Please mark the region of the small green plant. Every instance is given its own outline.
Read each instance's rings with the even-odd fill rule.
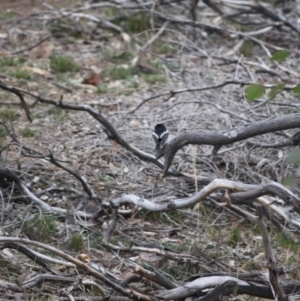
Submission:
[[[161,221],[165,223],[166,223],[169,221],[171,223],[175,221],[177,223],[184,223],[182,222],[186,219],[186,215],[184,212],[177,210],[173,210],[175,211],[162,212],[158,212],[154,211],[150,212],[146,212],[147,216],[148,219],[152,221]],[[143,211],[140,212],[143,213]]]
[[[48,241],[50,240],[53,233],[53,232],[57,231],[57,229],[55,225],[53,217],[49,216],[36,215],[36,216],[24,222],[23,231],[25,235],[29,238],[33,240],[42,241]]]
[[[58,122],[62,122],[64,119],[64,115],[65,117],[66,110],[63,109],[59,107],[51,107],[48,112],[49,115],[53,115],[53,119]]]
[[[17,61],[18,64],[23,64],[28,60],[24,57],[22,56],[18,58]]]
[[[35,136],[35,131],[34,131],[30,129],[27,128],[22,130],[21,131],[22,136],[27,138],[31,138]]]
[[[209,237],[211,241],[217,242],[219,239],[220,233],[219,229],[215,228],[217,227],[212,226],[207,228],[206,233],[207,237]]]
[[[132,33],[140,33],[149,29],[150,29],[149,17],[144,13],[139,13],[127,19],[127,30]]]
[[[204,80],[205,82],[210,83],[214,81],[214,77],[213,77],[210,75],[206,76],[205,75]]]
[[[261,235],[261,229],[256,225],[252,228],[252,232],[257,235]]]
[[[153,60],[153,58],[152,58],[148,60],[147,59],[147,64],[148,64],[156,70],[162,70],[163,68],[163,66],[165,66],[169,68],[170,63],[166,62],[164,62],[164,65],[161,60]],[[178,70],[178,67],[177,68]],[[152,73],[153,75],[153,72]]]
[[[197,269],[198,269],[196,265],[189,262],[183,263],[175,263],[171,264],[168,262],[167,262],[161,267],[161,271],[165,272],[165,276],[170,279],[170,280],[175,281],[175,279],[179,279],[183,277],[183,272],[184,274],[184,278],[186,278],[193,275],[198,272]],[[179,267],[180,265],[180,269]]]
[[[84,243],[82,235],[78,233],[73,233],[69,240],[69,245],[70,249],[71,249],[77,252],[83,249]]]
[[[16,66],[17,64],[17,63],[14,57],[5,57],[1,59],[0,60],[0,67],[7,67]]]
[[[158,42],[154,43],[153,52],[158,54],[165,55],[176,55],[177,51],[177,49],[173,47],[172,47],[168,44],[157,41]]]
[[[24,64],[26,62],[26,58],[22,57],[17,58],[11,57],[5,57],[1,59],[0,60],[0,68],[4,70],[5,67],[16,67],[16,66]]]
[[[5,141],[5,138],[8,134],[6,130],[2,125],[0,128],[0,149],[2,148]],[[0,159],[1,161],[1,156]]]
[[[287,159],[287,163],[297,165],[296,174],[294,175],[288,175],[284,178],[283,182],[284,186],[288,187],[289,189],[293,189],[297,187],[298,187],[298,178],[300,174],[300,153],[299,149],[295,148],[296,149],[292,149]]]
[[[237,226],[233,228],[230,233],[230,238],[229,245],[233,246],[233,247],[237,246],[238,243],[242,241],[241,231],[239,227]]]
[[[126,90],[122,92],[124,93],[121,94],[128,96],[133,94],[139,86],[139,84],[138,83],[134,81],[135,82],[132,82],[126,86]]]
[[[0,111],[0,118],[5,120],[12,121],[16,120],[17,116],[18,116],[18,112],[16,110],[12,109],[5,108],[1,110]]]
[[[114,67],[107,69],[103,70],[103,74],[105,77],[109,77],[112,80],[124,80],[130,78],[133,74],[133,70],[129,68],[123,67]]]
[[[96,92],[100,94],[104,94],[108,92],[108,90],[107,85],[103,84],[98,87]]]
[[[247,25],[241,25],[240,30],[242,32],[246,32],[250,30],[250,27]]]
[[[288,249],[296,253],[298,253],[299,249],[299,244],[295,242],[290,238],[287,237],[280,233],[276,236],[276,240],[275,240],[278,244],[280,246],[284,248],[285,250]]]
[[[62,108],[58,107],[51,107],[48,111],[49,114],[51,115],[60,116],[64,114],[64,110]]]
[[[119,12],[119,10],[115,7],[103,7],[101,10],[101,11],[106,17],[111,18],[116,16]]]
[[[139,87],[139,83],[134,81],[130,83],[127,87],[127,88],[132,89],[137,89]]]
[[[2,126],[0,128],[0,138],[5,138],[7,136],[7,132],[5,128]]]
[[[190,244],[186,242],[183,243],[183,242],[179,244],[180,243],[173,244],[168,242],[165,242],[161,244],[166,248],[170,249],[171,251],[180,253],[184,252],[188,252],[190,249]]]
[[[69,78],[61,73],[57,73],[59,74],[56,74],[56,79],[57,81],[62,82],[65,84],[67,85],[65,86],[71,87],[75,85],[73,84],[72,83]]]
[[[3,10],[0,14],[0,21],[10,20],[14,18],[15,17],[15,13],[9,10]]]
[[[33,119],[39,119],[43,118],[43,115],[40,113],[33,113],[32,116]]]
[[[62,73],[67,72],[75,72],[79,70],[80,68],[80,67],[71,57],[65,56],[61,56],[55,55],[50,57],[50,66],[53,71]]]
[[[17,78],[20,79],[31,80],[32,78],[31,73],[26,70],[21,69],[17,69],[12,75]]]
[[[243,44],[240,49],[240,54],[244,55],[246,57],[252,57],[253,55],[254,43],[252,41],[248,40],[245,40]]]
[[[149,83],[150,84],[155,84],[159,83],[164,84],[166,82],[166,78],[162,75],[156,74],[151,74],[149,75],[144,75],[144,78],[145,82]]]
[[[111,182],[113,179],[111,176],[107,175],[106,174],[103,178],[103,181],[106,182]]]

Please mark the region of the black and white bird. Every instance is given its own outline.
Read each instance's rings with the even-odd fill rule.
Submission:
[[[164,124],[156,124],[153,131],[152,136],[156,144],[155,151],[156,152],[166,143],[169,136],[169,132]]]

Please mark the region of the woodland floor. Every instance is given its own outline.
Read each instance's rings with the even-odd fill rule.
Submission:
[[[123,1],[121,5],[108,4],[100,9],[75,10],[86,5],[89,1],[0,1],[0,81],[9,86],[13,86],[43,97],[69,104],[82,105],[87,104],[107,118],[126,142],[152,155],[155,147],[152,135],[154,125],[163,121],[174,136],[185,132],[220,131],[287,114],[300,112],[299,95],[284,87],[299,84],[300,73],[298,33],[284,25],[276,27],[275,21],[257,13],[245,19],[249,23],[241,25],[221,16],[202,2],[198,3],[197,18],[199,23],[226,29],[222,34],[211,28],[195,28],[165,19],[161,15],[191,19],[189,11],[190,1],[158,6],[151,11],[149,7],[132,10],[120,7],[139,2]],[[90,262],[101,265],[112,274],[123,280],[133,273],[129,259],[150,270],[156,269],[174,283],[179,284],[192,275],[211,272],[265,272],[267,267],[262,240],[258,227],[236,212],[218,204],[211,198],[193,207],[169,212],[152,212],[131,206],[123,207],[116,227],[109,239],[112,249],[103,243],[103,236],[108,227],[111,214],[85,219],[71,212],[78,210],[92,214],[99,212],[103,203],[112,201],[125,194],[132,194],[151,200],[178,199],[192,195],[204,187],[188,183],[181,177],[161,177],[162,170],[150,162],[143,161],[121,146],[109,139],[101,124],[86,112],[65,109],[38,101],[33,97],[25,96],[32,118],[29,122],[15,95],[0,89],[0,137],[2,166],[14,171],[31,191],[48,205],[68,210],[70,214],[44,213],[36,205],[21,198],[12,188],[1,195],[0,236],[19,237],[41,242],[55,247],[76,258],[81,258],[79,254],[88,254]],[[176,154],[172,169],[205,179],[228,179],[249,184],[259,184],[271,180],[285,185],[289,176],[295,176],[298,166],[287,162],[293,147],[271,148],[251,148],[244,140],[221,148],[216,156],[212,155],[212,145],[190,145],[183,148]],[[96,287],[75,283],[44,282],[17,293],[0,285],[0,300],[71,300],[70,295],[88,300],[100,295]],[[0,280],[20,285],[35,275],[45,273],[42,267],[12,248],[0,253]],[[287,238],[275,228],[272,223],[267,226],[278,265],[286,271],[285,279],[300,281],[298,244]],[[292,136],[298,129],[286,130],[250,138],[253,143],[274,144]],[[92,200],[74,175],[42,158],[50,152],[63,165],[74,171],[78,171],[96,195]],[[252,101],[246,98],[246,86],[239,82],[254,82],[273,87]],[[279,11],[292,21],[297,19],[297,9],[290,9],[264,2],[270,9]],[[218,1],[219,7],[231,14],[242,9],[242,2]],[[264,44],[239,36],[235,32],[247,33],[266,28],[268,24],[274,26],[272,30],[251,36]],[[281,60],[272,60],[267,56],[288,49],[288,56]],[[250,296],[229,296],[229,300],[261,300]],[[47,251],[27,245],[32,250],[60,259]],[[125,30],[122,34],[105,23],[104,19]],[[173,256],[151,253],[153,249],[172,252]],[[54,62],[59,56],[70,57],[72,62]],[[121,251],[116,247],[129,247],[134,245],[141,249]],[[166,29],[151,43],[147,44],[164,25]],[[290,227],[296,238],[300,237],[299,229]],[[76,269],[70,268],[68,274],[77,276]],[[96,25],[91,16],[103,20]],[[138,108],[143,100],[160,94],[146,102]],[[50,263],[57,269],[63,270],[60,264]],[[233,82],[222,87],[214,87],[228,81]],[[18,141],[8,135],[3,124]],[[73,71],[61,69],[64,63]],[[105,294],[111,293],[111,288],[105,287]],[[298,187],[294,185],[291,191],[298,192]],[[26,152],[26,146],[36,153]],[[178,92],[189,88],[193,91]],[[44,39],[43,43],[30,49]]]

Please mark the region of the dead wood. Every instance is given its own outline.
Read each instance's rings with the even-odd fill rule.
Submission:
[[[8,91],[18,96],[19,99],[21,104],[20,105],[24,110],[29,121],[31,122],[32,120],[30,114],[30,112],[23,96],[22,93],[19,92],[18,89],[16,89],[12,87],[8,87],[0,81],[0,88],[4,90]]]
[[[153,300],[183,297],[199,300],[218,300],[232,294],[243,300],[249,296],[283,300],[299,294],[299,271],[296,267],[300,221],[298,162],[289,163],[290,148],[299,146],[299,50],[298,1],[199,1],[185,0],[149,1],[118,0],[114,1],[82,1],[76,4],[50,0],[45,3],[30,3],[25,1],[0,4],[0,90],[0,142],[2,167],[0,171],[0,205],[1,265],[0,293],[4,300],[54,297],[59,300]],[[154,144],[150,137],[154,125],[163,121],[175,138],[162,152],[159,161],[153,153]],[[263,215],[268,230],[274,253],[264,258],[262,236],[256,229]],[[77,71],[58,71],[52,62],[57,57],[72,58]],[[251,100],[247,92],[254,84],[258,84],[265,92]],[[91,71],[99,76],[92,86],[82,79]],[[28,53],[32,47],[40,51],[39,60]],[[32,234],[44,231],[44,225],[47,230],[45,237],[34,238]],[[46,51],[40,43],[46,39],[51,47]],[[43,244],[19,237],[42,239]],[[270,273],[264,271],[269,259]],[[17,94],[21,103],[12,102]],[[61,98],[61,91],[68,93]]]
[[[257,122],[217,133],[213,132],[203,133],[189,133],[183,134],[173,139],[169,144],[165,144],[157,154],[157,158],[164,156],[165,159],[164,174],[166,174],[171,165],[176,152],[181,148],[189,144],[198,145],[206,144],[219,147],[256,136],[268,133],[300,127],[300,114],[291,114],[273,118],[269,120],[263,120]]]
[[[262,207],[258,207],[257,209],[259,218],[259,220],[258,224],[261,230],[262,234],[265,251],[265,256],[268,262],[269,276],[269,278],[273,295],[274,295],[274,299],[279,299],[277,300],[285,301],[289,300],[288,296],[287,296],[279,282],[279,270],[271,245],[270,238],[267,231],[263,218],[263,214]]]

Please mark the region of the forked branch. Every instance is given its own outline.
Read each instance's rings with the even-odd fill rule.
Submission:
[[[157,154],[157,158],[164,156],[165,160],[164,171],[164,176],[167,173],[178,150],[183,147],[190,144],[197,145],[207,144],[219,148],[226,145],[252,137],[269,133],[300,127],[300,113],[292,114],[276,117],[266,120],[264,120],[245,125],[240,127],[234,128],[220,132],[211,132],[189,133],[182,134],[173,139],[170,143],[165,145]]]

